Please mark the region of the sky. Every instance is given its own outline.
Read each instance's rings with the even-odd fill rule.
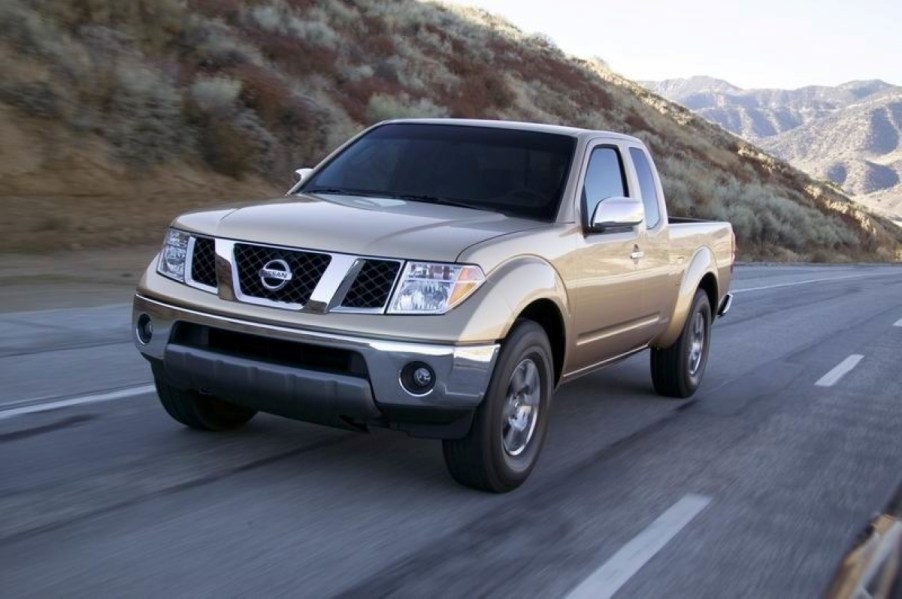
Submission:
[[[853,80],[879,79],[902,86],[902,0],[623,0],[615,3],[609,0],[449,0],[453,4],[476,6],[503,16],[525,32],[548,34],[563,51],[582,57],[600,57],[615,71],[633,80],[654,80],[702,75],[716,77],[745,88],[779,88],[792,89],[809,85],[835,85]]]

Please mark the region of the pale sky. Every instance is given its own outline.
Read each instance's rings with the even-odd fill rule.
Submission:
[[[623,0],[619,2],[579,0],[448,0],[452,3],[479,7],[507,18],[526,33],[546,33],[565,52],[583,57],[596,56],[605,60],[614,70],[631,79],[652,80],[700,75],[717,77],[746,88],[772,87],[793,89],[807,85],[835,85],[852,80],[879,79],[902,86],[902,0]]]

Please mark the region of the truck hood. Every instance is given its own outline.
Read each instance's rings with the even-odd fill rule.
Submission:
[[[454,261],[464,249],[492,238],[545,226],[542,222],[511,217],[493,212],[395,199],[338,195],[299,195],[231,210],[220,210],[185,214],[178,219],[176,225],[191,230],[230,239],[359,255],[438,261]]]

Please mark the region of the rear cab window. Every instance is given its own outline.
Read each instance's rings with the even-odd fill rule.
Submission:
[[[646,227],[649,229],[654,228],[660,223],[661,218],[658,191],[652,167],[648,157],[645,151],[639,148],[631,147],[629,151],[637,174],[640,195],[644,205]]]

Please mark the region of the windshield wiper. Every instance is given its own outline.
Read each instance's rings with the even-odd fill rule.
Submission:
[[[391,197],[400,199],[430,203],[472,209],[477,210],[498,211],[492,208],[480,205],[476,205],[469,203],[438,196],[426,194],[408,194],[392,194]]]
[[[383,196],[386,194],[375,191],[362,190],[334,187],[320,187],[322,188],[304,189],[299,190],[299,193],[304,193],[311,194],[322,193],[337,194],[353,196]]]
[[[479,205],[472,204],[466,202],[428,194],[404,193],[399,193],[377,190],[351,189],[336,187],[319,187],[308,190],[304,189],[298,191],[301,193],[308,193],[313,194],[320,193],[337,194],[353,196],[380,197],[406,200],[458,207],[495,212],[504,212],[495,208]]]

